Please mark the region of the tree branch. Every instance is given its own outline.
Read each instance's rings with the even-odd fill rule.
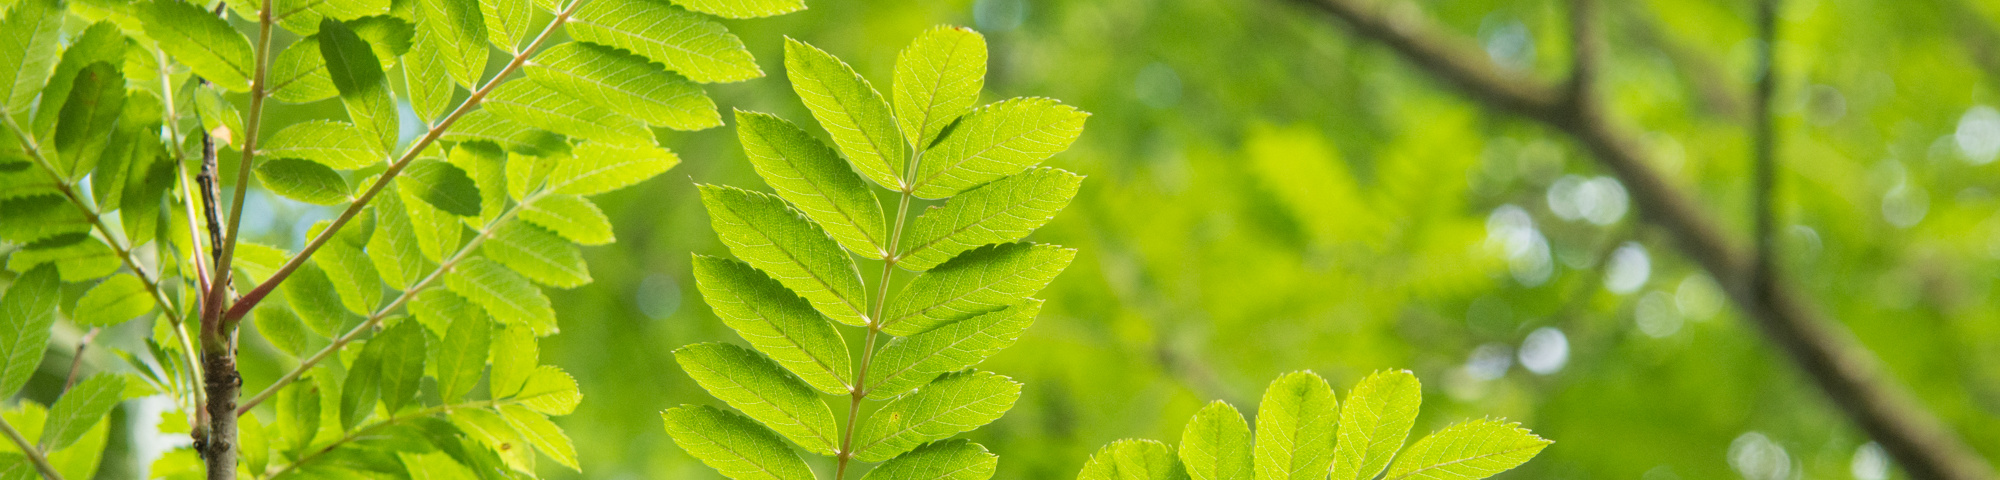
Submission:
[[[1777,139],[1775,135],[1771,103],[1776,85],[1776,60],[1775,53],[1777,0],[1763,0],[1758,2],[1758,65],[1753,101],[1753,124],[1751,134],[1753,146],[1753,183],[1752,188],[1755,250],[1753,258],[1752,287],[1755,295],[1768,296],[1775,282],[1775,213],[1774,198]]]
[[[4,434],[10,441],[14,443],[26,458],[30,461],[46,480],[60,480],[64,479],[48,460],[45,455],[8,423],[4,418],[0,418],[0,434]]]
[[[1358,35],[1382,43],[1406,59],[1473,98],[1492,107],[1544,123],[1572,137],[1625,184],[1642,218],[1667,232],[1681,252],[1699,263],[1721,286],[1748,319],[1788,353],[1791,359],[1848,417],[1883,447],[1914,478],[1985,480],[1994,478],[1993,469],[1889,373],[1881,361],[1845,328],[1810,308],[1790,286],[1775,282],[1764,296],[1752,286],[1753,268],[1703,211],[1649,166],[1649,152],[1639,146],[1632,133],[1600,119],[1595,106],[1584,112],[1553,94],[1558,88],[1527,78],[1505,75],[1487,58],[1462,45],[1470,43],[1415,21],[1393,22],[1364,7],[1356,0],[1293,0],[1342,20]]]

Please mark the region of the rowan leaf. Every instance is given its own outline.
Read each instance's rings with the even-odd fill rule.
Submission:
[[[554,194],[542,196],[536,201],[519,206],[519,215],[522,219],[543,227],[571,241],[586,245],[601,245],[611,243],[614,239],[610,220],[594,204],[580,196]]]
[[[942,376],[915,392],[892,400],[871,415],[858,433],[855,459],[872,462],[884,461],[906,452],[923,443],[939,440],[988,424],[1006,413],[1020,396],[1021,385],[1004,376],[983,371],[965,371]]]
[[[383,356],[398,353],[387,351],[388,343],[372,340],[362,345],[359,354],[355,356],[347,371],[339,390],[338,409],[338,418],[341,430],[351,431],[363,421],[370,417],[379,401],[383,385],[382,370]]]
[[[929,382],[941,374],[965,369],[973,366],[1012,344],[1032,324],[1042,305],[1042,301],[1030,299],[1027,303],[952,323],[921,333],[892,340],[875,355],[870,385],[866,390],[869,398],[887,398],[899,395]]]
[[[802,0],[675,0],[674,3],[694,11],[735,19],[769,17],[803,10],[807,7]]]
[[[454,315],[436,351],[435,367],[438,393],[443,403],[450,404],[470,393],[484,372],[491,342],[491,325],[486,317],[475,310],[471,312]],[[444,291],[435,291],[443,294],[452,295]]]
[[[1228,404],[1219,400],[1210,403],[1198,412],[1184,427],[1178,452],[1182,464],[1192,480],[1251,480],[1253,476],[1252,435],[1249,426],[1240,412]]]
[[[775,196],[724,186],[704,185],[699,188],[713,226],[723,241],[737,257],[766,272],[790,289],[811,302],[818,311],[839,322],[858,326],[869,325],[866,310],[867,298],[858,269],[834,241],[815,225],[800,216]]]
[[[547,176],[546,189],[557,194],[576,195],[593,195],[621,189],[653,177],[677,165],[680,161],[676,155],[665,149],[650,145],[631,145],[585,142],[576,147],[571,158],[558,164]]]
[[[373,199],[376,222],[375,232],[371,236],[365,250],[381,278],[393,289],[405,289],[429,273],[429,268],[411,218],[402,201],[400,192],[390,191]]]
[[[1412,373],[1402,370],[1378,372],[1366,377],[1354,388],[1340,412],[1332,480],[1364,480],[1374,478],[1385,469],[1402,445],[1415,422],[1422,399],[1419,381]]]
[[[1078,480],[1180,480],[1188,478],[1188,474],[1176,460],[1173,448],[1159,441],[1126,439],[1114,442],[1104,447],[1092,456],[1079,475]]]
[[[494,230],[488,240],[481,247],[484,255],[538,283],[561,288],[573,288],[591,282],[590,274],[579,250],[573,243],[540,227],[523,222],[507,222]]]
[[[419,197],[422,192],[416,184],[399,176],[395,186],[405,213],[412,224],[418,247],[423,256],[431,261],[442,263],[450,256],[455,254],[459,248],[464,230],[462,218],[442,210]]]
[[[381,347],[384,353],[378,359],[381,370],[380,399],[390,414],[398,412],[402,406],[416,400],[421,379],[424,375],[426,358],[430,355],[427,338],[421,325],[413,320],[405,320],[386,329],[369,341],[368,347]]]
[[[335,240],[325,244],[314,260],[326,273],[338,294],[341,304],[349,311],[359,315],[370,315],[381,302],[381,279],[372,262],[363,251],[362,247],[345,241]],[[351,232],[355,228],[351,225],[340,233]]]
[[[308,328],[321,337],[332,337],[337,329],[347,323],[351,315],[344,307],[336,287],[316,261],[308,261],[279,285],[293,310],[304,321]]]
[[[806,383],[768,359],[748,349],[721,343],[700,343],[681,347],[674,351],[675,358],[685,372],[710,394],[810,451],[824,455],[836,454],[840,437],[831,410]]]
[[[544,86],[539,82],[531,79],[526,81],[513,81],[503,84],[483,102],[484,107],[501,117],[568,136],[615,143],[631,143],[650,144],[655,137],[645,125],[634,119],[617,115],[578,98]]]
[[[249,39],[229,25],[227,21],[196,5],[175,0],[152,0],[135,10],[143,25],[147,36],[155,40],[160,49],[211,83],[231,91],[247,92],[254,67],[253,52]],[[62,16],[58,14],[51,17],[59,20]]]
[[[320,205],[338,205],[352,200],[347,183],[336,171],[320,163],[293,158],[277,158],[263,161],[255,167],[254,171],[261,185],[274,194],[297,201]]]
[[[736,116],[740,141],[755,170],[780,196],[826,230],[849,251],[868,258],[880,259],[887,256],[887,233],[881,206],[862,178],[843,162],[835,151],[793,124],[773,115],[738,110]]]
[[[899,336],[910,336],[943,325],[1020,303],[1040,291],[1074,259],[1075,250],[1055,246],[1024,243],[1008,243],[975,249],[920,275],[908,284],[889,302],[884,315],[882,331]]]
[[[480,257],[471,257],[460,262],[445,278],[448,288],[479,305],[499,322],[527,326],[538,336],[548,336],[557,332],[555,314],[547,297],[520,275],[490,260]]]
[[[1385,478],[1389,480],[1400,480],[1413,478],[1447,480],[1473,480],[1485,478],[1513,468],[1531,459],[1553,442],[1537,436],[1513,423],[1487,419],[1481,419],[1460,423],[1446,428],[1417,441],[1397,458]]]
[[[463,87],[475,88],[485,73],[485,65],[489,56],[488,37],[483,13],[478,0],[418,0],[414,8],[418,35],[435,47],[450,77]]]
[[[410,190],[420,199],[442,211],[456,216],[475,217],[479,215],[482,209],[481,192],[471,177],[461,168],[448,162],[430,158],[415,159],[399,179],[405,189]]]
[[[1324,480],[1331,465],[1337,416],[1337,402],[1331,389],[1321,377],[1309,371],[1300,371],[1283,375],[1269,385],[1261,401],[1256,420],[1254,455],[1257,480]]]
[[[284,48],[272,59],[267,72],[268,91],[271,98],[288,103],[307,103],[331,98],[339,94],[331,79],[321,52],[317,35],[298,39]],[[413,60],[424,58],[420,56],[413,56]],[[413,98],[417,91],[412,88]]]
[[[1055,168],[1035,168],[967,191],[946,201],[942,206],[930,209],[913,221],[907,250],[901,254],[898,266],[917,271],[928,270],[966,251],[983,245],[1020,240],[1052,219],[1075,196],[1083,177]]]
[[[554,133],[532,127],[526,124],[499,116],[490,111],[481,109],[465,114],[442,136],[443,140],[451,142],[484,141],[492,142],[512,152],[532,154],[542,154],[557,146],[567,148],[563,137]]]
[[[51,0],[27,0],[16,2],[8,9],[4,20],[0,20],[0,76],[0,107],[7,114],[26,118],[60,56],[61,42],[61,29],[65,17],[58,2]],[[172,28],[200,28],[195,26],[155,27],[164,30]],[[11,144],[12,138],[0,141],[0,145]]]
[[[80,326],[107,326],[119,324],[150,312],[154,306],[154,300],[144,283],[132,274],[119,274],[108,278],[92,288],[77,301],[71,320]]]
[[[491,355],[492,369],[489,380],[489,395],[493,398],[511,398],[522,392],[526,381],[537,370],[538,354],[538,347],[535,334],[526,325],[498,324],[493,332],[493,339]]]
[[[44,452],[60,450],[73,444],[109,414],[112,407],[122,400],[126,384],[125,378],[115,374],[101,373],[86,378],[65,390],[49,409],[47,418],[41,426],[41,432],[37,445]]]
[[[738,414],[727,412],[708,406],[683,406],[662,412],[667,432],[682,449],[725,476],[737,480],[811,480],[815,477],[804,461],[775,433]]]
[[[700,83],[727,83],[761,77],[763,73],[738,37],[728,32],[724,26],[708,18],[668,4],[666,0],[596,0],[583,5],[565,25],[566,31],[576,40],[621,48],[647,58]]]
[[[477,440],[499,455],[507,467],[522,472],[534,472],[534,452],[525,436],[516,430],[500,415],[490,410],[478,408],[453,409],[448,415],[450,422],[469,437]]]
[[[499,407],[502,416],[510,426],[539,451],[573,470],[580,471],[575,449],[570,439],[552,422],[544,415],[518,405],[504,405]]]
[[[742,262],[720,258],[697,255],[692,260],[694,277],[703,296],[718,317],[746,341],[822,392],[836,395],[849,393],[849,380],[852,369],[844,341],[831,322],[818,314],[810,304],[763,273]]]
[[[93,170],[107,140],[111,135],[124,107],[125,97],[125,79],[116,67],[108,63],[98,62],[85,67],[76,74],[68,98],[63,104],[56,122],[52,145],[58,154],[54,166],[67,178],[76,178]]]
[[[367,132],[349,123],[325,120],[312,120],[292,124],[278,131],[260,145],[263,155],[272,158],[295,158],[309,160],[336,170],[353,170],[381,164],[385,161],[386,151],[370,138]]]
[[[714,103],[699,86],[681,75],[667,71],[637,55],[606,46],[583,42],[571,42],[554,46],[536,55],[535,61],[523,69],[530,79],[547,87],[647,124],[682,130],[699,130],[722,125],[721,120]]]
[[[949,124],[972,109],[980,94],[986,73],[987,47],[983,35],[963,27],[938,26],[923,33],[897,56],[893,92],[896,115],[904,138],[919,151],[926,149]]]
[[[525,379],[519,393],[514,396],[524,406],[532,410],[550,415],[566,415],[574,411],[581,401],[582,397],[575,379],[558,368],[550,365],[542,365],[536,367]]]
[[[505,212],[508,182],[506,169],[508,154],[493,143],[481,141],[461,143],[452,148],[447,161],[465,171],[472,179],[479,193],[480,213],[479,217],[468,217],[464,219],[470,227],[481,228],[495,221]]]
[[[530,0],[483,0],[478,2],[484,21],[484,25],[489,39],[493,44],[510,53],[517,52],[522,43],[532,35],[534,12]]]
[[[970,188],[1023,171],[1066,149],[1080,135],[1089,114],[1051,99],[1031,97],[1010,99],[981,107],[962,117],[935,147],[928,150],[912,179],[914,196],[930,199],[952,197]]]
[[[427,122],[435,122],[441,119],[457,91],[457,86],[452,82],[445,59],[437,40],[426,35],[417,37],[412,45],[410,54],[405,56],[402,70],[412,110],[419,118]],[[454,127],[463,127],[455,122]]]
[[[320,50],[331,78],[354,125],[372,139],[379,151],[389,151],[395,146],[398,134],[397,108],[374,48],[343,23],[330,18],[322,19],[319,35]]]
[[[785,64],[793,89],[857,170],[884,187],[901,191],[905,185],[908,152],[889,105],[880,93],[846,63],[826,52],[788,37],[786,41]]]

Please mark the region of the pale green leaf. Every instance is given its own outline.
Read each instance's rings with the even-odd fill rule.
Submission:
[[[712,395],[810,451],[824,455],[834,455],[840,437],[830,409],[805,382],[781,368],[775,363],[748,349],[723,343],[700,343],[682,347],[674,351],[675,359],[689,376]]]
[[[491,355],[492,368],[489,380],[489,393],[492,398],[511,398],[522,391],[526,381],[537,369],[538,355],[538,346],[534,332],[527,327],[520,325],[499,324],[494,327]]]
[[[339,390],[338,407],[338,419],[341,430],[352,430],[372,415],[379,401],[383,386],[382,363],[385,356],[400,353],[388,350],[393,344],[372,340],[362,345],[360,352],[349,365]]]
[[[8,255],[7,269],[15,271],[27,271],[46,264],[56,266],[61,280],[65,282],[79,282],[92,280],[108,276],[117,271],[122,264],[115,252],[103,243],[79,231],[71,236],[55,238],[51,244],[31,244]],[[63,207],[75,211],[73,206],[65,205]]]
[[[136,9],[143,23],[147,36],[155,40],[160,49],[213,84],[235,92],[247,91],[254,67],[253,52],[249,39],[229,25],[227,21],[195,5],[176,0],[153,0]]]
[[[865,389],[869,398],[886,398],[896,396],[929,382],[941,374],[971,367],[1010,345],[1032,324],[1042,305],[1042,301],[1030,299],[1027,303],[945,325],[919,334],[894,339],[876,354],[871,372],[872,385]]]
[[[481,247],[484,255],[538,283],[561,288],[572,288],[589,283],[591,278],[580,251],[574,244],[540,227],[523,222],[507,222],[496,229]]]
[[[259,182],[269,191],[285,198],[318,205],[335,205],[351,201],[348,184],[337,172],[321,163],[291,158],[277,158],[261,162],[254,170]]]
[[[1022,243],[1007,243],[972,250],[919,276],[904,287],[889,303],[884,316],[882,331],[899,336],[914,335],[948,323],[961,320],[1023,302],[1038,292],[1066,268],[1075,256],[1075,250],[1049,245]]]
[[[968,189],[1027,169],[1066,149],[1081,133],[1089,114],[1051,99],[1030,97],[1011,99],[981,107],[962,117],[935,147],[928,150],[911,181],[915,185],[914,194],[921,198],[946,198]]]
[[[812,303],[822,314],[846,324],[860,326],[870,324],[866,312],[867,298],[858,268],[839,246],[818,227],[800,216],[776,196],[724,186],[702,185],[700,191],[714,229],[735,255],[768,274]]]
[[[61,48],[61,28],[65,17],[59,3],[49,0],[27,0],[14,3],[0,23],[0,76],[0,109],[6,114],[25,118],[59,58],[58,52]],[[177,26],[173,28],[200,28],[195,26],[182,27]]]
[[[1161,442],[1150,440],[1127,439],[1114,442],[1104,447],[1092,456],[1079,475],[1078,480],[1180,480],[1188,478],[1188,474],[1177,461],[1173,448]]]
[[[415,26],[405,19],[387,15],[374,15],[347,19],[347,24],[357,36],[365,40],[372,48],[385,71],[394,67],[398,57],[408,53],[415,36]]]
[[[793,89],[857,170],[877,183],[893,190],[903,190],[909,152],[887,102],[880,93],[845,62],[813,46],[787,38],[785,64]]]
[[[1390,462],[1405,440],[1417,417],[1422,399],[1420,383],[1414,375],[1403,370],[1377,372],[1362,380],[1350,394],[1340,413],[1332,480],[1365,480],[1375,478]]]
[[[331,78],[354,125],[374,141],[378,151],[388,151],[394,147],[398,136],[398,118],[396,104],[390,93],[388,82],[373,47],[361,38],[344,23],[328,18],[322,21],[319,36],[320,50]]]
[[[239,449],[242,463],[251,471],[263,471],[268,466],[271,453],[271,447],[268,426],[261,422],[256,413],[252,412],[240,416],[238,420],[238,427]]]
[[[707,465],[733,480],[811,480],[815,478],[809,467],[778,435],[742,416],[707,406],[685,406],[664,411],[662,415],[668,432],[678,446]]]
[[[349,123],[325,120],[312,120],[292,124],[278,131],[259,146],[264,156],[272,158],[296,158],[314,161],[336,170],[353,170],[384,163],[386,152],[368,136],[367,132]]]
[[[937,26],[923,33],[899,54],[896,61],[893,93],[895,109],[903,136],[919,151],[926,149],[949,124],[972,109],[980,94],[986,73],[987,47],[983,36],[967,28],[952,26]]]
[[[1513,423],[1489,419],[1479,419],[1456,424],[1420,439],[1403,452],[1389,469],[1386,480],[1422,479],[1445,480],[1473,480],[1486,478],[1525,463],[1553,442],[1539,437]]]
[[[511,81],[503,84],[481,104],[500,117],[568,136],[615,143],[629,143],[650,144],[654,138],[653,133],[637,120],[619,115],[580,99],[542,85],[537,81],[531,79]]]
[[[699,130],[722,125],[714,103],[698,85],[677,74],[664,70],[642,57],[606,46],[583,42],[571,42],[554,46],[536,55],[535,61],[523,69],[534,82],[647,124],[682,130]]]
[[[919,271],[930,269],[966,251],[983,245],[1020,240],[1052,219],[1075,195],[1083,177],[1055,168],[1035,168],[973,189],[946,201],[942,206],[928,210],[912,222],[908,246],[897,265]]]
[[[376,228],[365,250],[382,279],[392,288],[400,290],[408,287],[430,272],[411,219],[402,201],[402,194],[392,191],[376,196],[373,201],[376,221]]]
[[[517,431],[502,417],[491,410],[476,408],[453,409],[448,415],[450,422],[464,432],[498,454],[509,468],[522,472],[534,472],[534,450],[526,447],[530,444],[524,435]]]
[[[295,41],[279,52],[268,67],[267,78],[271,98],[288,103],[307,103],[334,97],[339,93],[333,84],[320,50],[317,36],[309,36]]]
[[[68,388],[51,406],[37,444],[43,451],[53,451],[67,447],[74,443],[109,414],[111,409],[121,400],[125,385],[124,378],[115,374],[95,374]]]
[[[489,39],[493,44],[510,53],[517,51],[520,45],[530,37],[534,27],[531,23],[534,17],[534,13],[530,0],[483,0],[478,2]]]
[[[516,153],[509,153],[504,165],[508,198],[518,201],[525,201],[531,192],[538,192],[542,190],[558,163],[566,163],[572,160],[566,151],[557,154],[540,156]]]
[[[555,147],[567,148],[562,136],[496,115],[492,112],[481,109],[465,114],[442,136],[443,140],[451,142],[490,141],[512,152],[531,154],[543,154]]]
[[[459,463],[449,454],[442,451],[424,453],[396,452],[412,480],[476,480],[480,479],[473,470]]]
[[[293,310],[304,321],[308,328],[321,337],[333,337],[336,329],[346,324],[351,314],[344,308],[336,287],[316,261],[308,261],[279,285]]]
[[[380,399],[390,413],[398,412],[403,405],[416,401],[420,383],[425,371],[425,363],[429,353],[428,340],[421,324],[412,320],[405,320],[386,329],[369,341],[369,346],[381,346],[385,353],[380,359],[381,376]]]
[[[426,122],[437,122],[449,107],[457,88],[446,71],[444,55],[436,45],[437,41],[427,36],[418,36],[414,41],[410,54],[405,57],[403,68],[408,99],[415,114]]]
[[[260,282],[268,278],[278,269],[289,260],[290,253],[276,248],[248,241],[239,241],[232,265],[241,279],[247,279]]]
[[[419,191],[408,182],[398,180],[396,184],[396,192],[399,196],[405,212],[412,225],[419,249],[424,257],[434,262],[443,262],[448,257],[457,252],[464,229],[461,218],[441,210],[418,197]]]
[[[653,177],[677,165],[680,160],[676,155],[666,149],[648,145],[625,145],[596,142],[585,142],[575,148],[572,158],[557,164],[547,178],[546,189],[557,194],[590,195],[621,189]]]
[[[154,305],[154,299],[143,282],[131,274],[119,274],[108,278],[92,288],[77,301],[71,320],[81,326],[109,326],[127,321],[151,311]]]
[[[321,370],[286,387],[277,395],[276,406],[278,413],[278,421],[274,422],[277,426],[281,437],[287,440],[288,445],[280,446],[283,450],[301,451],[309,445],[318,432],[324,413],[320,379],[326,370]]]
[[[962,439],[953,439],[928,444],[883,463],[870,470],[862,480],[987,480],[993,476],[997,468],[998,458],[981,445]]]
[[[466,171],[474,181],[480,195],[480,216],[476,218],[469,217],[465,219],[469,226],[480,228],[496,220],[505,211],[508,185],[506,166],[508,154],[492,143],[481,141],[461,143],[451,150],[448,161]]]
[[[273,0],[273,18],[281,26],[300,35],[309,35],[317,32],[322,19],[331,18],[342,20],[353,20],[365,17],[390,13],[391,0]],[[228,3],[243,18],[255,21],[262,2],[254,1]]]
[[[1252,435],[1249,427],[1243,416],[1233,407],[1219,400],[1210,403],[1198,412],[1184,427],[1178,454],[1183,466],[1194,480],[1251,480],[1253,476]]]
[[[1261,401],[1256,420],[1254,455],[1257,480],[1325,480],[1331,465],[1335,428],[1338,412],[1336,399],[1329,385],[1320,377],[1312,372],[1300,371],[1281,376],[1270,384]]]
[[[478,85],[486,70],[485,65],[489,55],[488,34],[478,0],[418,0],[414,6],[418,35],[436,47],[450,77],[463,87],[472,88]]]
[[[463,297],[445,288],[426,288],[413,294],[406,306],[408,312],[417,321],[425,326],[436,337],[443,338],[449,335],[454,325],[464,320],[491,321],[478,306]],[[484,357],[483,353],[480,357],[483,363]]]
[[[457,401],[472,390],[484,372],[491,342],[491,326],[488,319],[476,309],[464,309],[472,312],[461,311],[451,315],[448,328],[435,352],[435,368],[438,391],[442,401],[448,404]],[[446,295],[455,295],[445,291],[434,291]],[[426,296],[434,292],[427,290]]]
[[[866,183],[833,150],[790,122],[772,115],[738,110],[736,116],[740,141],[755,170],[779,195],[825,229],[849,251],[868,258],[879,259],[887,256],[887,235],[881,206]]]
[[[536,367],[526,378],[519,393],[514,398],[527,408],[547,415],[568,415],[580,404],[582,397],[575,379],[557,367],[549,365],[542,365]]]
[[[557,332],[555,314],[547,297],[525,278],[493,261],[478,256],[462,260],[445,278],[448,288],[479,305],[499,322],[527,326],[538,336],[547,336]]]
[[[223,91],[211,85],[198,85],[194,91],[194,112],[201,122],[202,131],[220,133],[220,138],[213,138],[219,146],[240,149],[244,130],[241,112],[236,108],[234,104],[223,98]]]
[[[693,11],[715,15],[720,17],[742,19],[774,16],[804,10],[806,6],[803,0],[674,0],[674,3]]]
[[[764,75],[740,39],[714,20],[668,4],[666,0],[596,0],[584,4],[564,27],[575,40],[621,48],[637,54],[701,83],[735,82],[760,77]]]
[[[601,245],[611,243],[614,239],[610,220],[594,204],[580,196],[555,194],[543,196],[535,202],[521,205],[519,214],[522,219],[546,228],[567,239],[585,245]]]
[[[359,246],[337,239],[325,244],[314,259],[325,272],[339,295],[341,303],[348,311],[361,315],[371,315],[382,299],[381,279],[372,262]],[[340,233],[351,231],[355,227],[351,225]]]
[[[480,215],[482,208],[481,192],[475,182],[462,168],[445,161],[428,158],[415,159],[398,181],[406,191],[411,191],[420,199],[441,211],[454,215],[471,217]]]
[[[856,458],[864,461],[878,462],[890,459],[924,443],[942,439],[988,424],[1005,414],[1020,396],[1021,385],[1004,376],[982,371],[965,371],[942,376],[911,394],[896,398],[871,415],[858,433]]]
[[[309,354],[307,329],[301,319],[289,309],[279,305],[275,300],[283,297],[282,290],[265,299],[266,303],[261,303],[253,312],[253,321],[260,336],[279,350],[296,357],[302,357]]]
[[[552,422],[544,415],[518,405],[502,405],[499,409],[504,419],[511,426],[537,450],[557,461],[557,462],[574,470],[580,471],[574,446],[569,438]]]
[[[845,344],[832,323],[817,313],[810,304],[746,263],[720,258],[696,255],[693,259],[693,272],[698,288],[716,315],[754,347],[802,378],[809,384],[827,394],[848,394],[851,363]]]

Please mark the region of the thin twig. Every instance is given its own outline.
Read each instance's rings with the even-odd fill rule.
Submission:
[[[102,330],[98,327],[91,327],[85,334],[81,336],[75,349],[71,364],[62,391],[66,393],[75,384],[80,367],[83,362],[84,354],[89,344]]]
[[[59,480],[63,478],[46,457],[35,445],[31,443],[7,422],[4,418],[0,418],[0,434],[3,434],[18,447],[21,452],[36,468],[46,480]]]
[[[1752,188],[1754,228],[1754,246],[1752,276],[1752,287],[1757,295],[1766,295],[1775,283],[1775,237],[1774,198],[1777,139],[1774,130],[1771,103],[1776,83],[1776,12],[1778,0],[1763,0],[1758,2],[1757,27],[1759,38],[1757,45],[1758,56],[1753,103],[1753,124],[1751,134],[1753,149],[1753,183]]]
[[[1653,170],[1651,156],[1628,130],[1598,118],[1600,111],[1578,112],[1552,94],[1559,89],[1531,78],[1504,74],[1465,40],[1416,21],[1392,21],[1352,0],[1293,0],[1341,19],[1359,35],[1382,43],[1402,57],[1457,88],[1462,93],[1495,108],[1542,122],[1574,138],[1625,185],[1643,219],[1668,232],[1683,253],[1707,270],[1752,323],[1787,352],[1795,364],[1824,391],[1829,399],[1875,440],[1913,477],[1959,480],[1985,480],[1994,478],[1992,467],[1917,399],[1852,333],[1813,309],[1789,285],[1775,284],[1761,296],[1752,284],[1752,265],[1709,216],[1695,207],[1694,201]]]

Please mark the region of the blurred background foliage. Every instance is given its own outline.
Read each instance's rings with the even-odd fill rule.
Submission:
[[[782,75],[782,36],[801,38],[845,59],[870,79],[889,79],[897,49],[932,24],[966,24],[986,34],[993,53],[984,101],[1026,95],[1054,97],[1094,113],[1083,139],[1048,164],[1090,176],[1073,206],[1033,239],[1079,248],[1077,262],[1044,293],[1049,301],[1037,326],[984,367],[1026,383],[1023,401],[996,424],[968,435],[1001,455],[1000,478],[1071,478],[1092,450],[1119,437],[1178,438],[1180,425],[1210,398],[1250,409],[1266,381],[1285,371],[1311,369],[1345,386],[1378,369],[1411,368],[1426,384],[1419,432],[1477,416],[1505,416],[1558,443],[1504,478],[1754,479],[1900,477],[1884,456],[1728,304],[1713,280],[1676,253],[1665,234],[1638,222],[1624,188],[1575,145],[1543,127],[1486,110],[1325,16],[1282,1],[1136,0],[825,0],[798,14],[728,23],[757,56],[767,78],[712,87],[718,104],[810,122]],[[2000,2],[1787,0],[1779,15],[1780,248],[1783,268],[1818,308],[1844,323],[1965,440],[1990,458],[2000,458],[2000,246],[1999,53]],[[576,375],[586,397],[579,411],[557,421],[573,436],[587,478],[710,478],[716,475],[671,445],[656,414],[676,404],[714,402],[676,368],[669,351],[684,344],[735,338],[702,303],[690,277],[689,254],[725,255],[696,197],[695,182],[760,188],[731,127],[660,135],[685,161],[665,176],[599,198],[616,226],[617,244],[584,250],[595,284],[552,293],[563,333],[543,340],[543,360]],[[1602,79],[1614,121],[1642,132],[1660,170],[1747,245],[1750,220],[1748,114],[1754,50],[1753,3],[1727,0],[1604,1],[1609,50]],[[1425,0],[1396,3],[1391,12],[1422,15],[1471,39],[1501,66],[1534,77],[1559,80],[1568,66],[1565,3],[1557,0]],[[251,239],[296,251],[309,225],[336,212],[255,192],[245,222]],[[246,382],[265,385],[292,361],[246,332]],[[310,117],[312,107],[278,109],[277,126]],[[145,404],[129,404],[123,416],[146,419]],[[551,464],[549,476],[576,476]]]

